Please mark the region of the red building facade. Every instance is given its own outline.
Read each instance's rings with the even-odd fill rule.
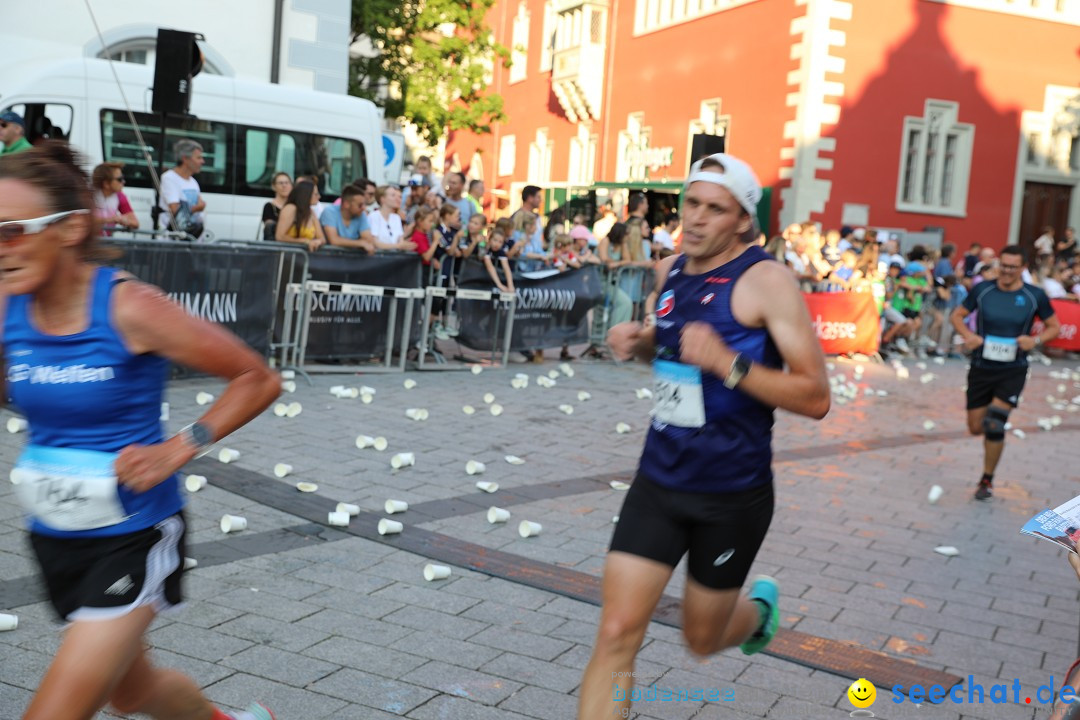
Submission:
[[[915,231],[941,227],[945,240],[965,248],[973,241],[998,247],[1010,242],[1030,243],[1045,225],[1080,227],[1080,0],[501,0],[488,17],[499,41],[513,49],[513,66],[494,68],[489,89],[503,97],[508,119],[487,136],[455,131],[447,140],[447,163],[485,181],[489,190],[515,207],[524,184],[563,189],[555,203],[589,187],[618,201],[623,186],[677,192],[695,148],[723,146],[752,165],[769,193],[767,215],[771,233],[789,222],[814,220],[829,228],[847,224]]]

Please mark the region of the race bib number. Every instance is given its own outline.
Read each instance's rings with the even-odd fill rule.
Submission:
[[[699,428],[705,425],[705,411],[700,368],[671,361],[657,360],[653,363],[654,371],[654,396],[655,404],[651,414],[656,422],[677,427]]]
[[[982,355],[984,359],[1001,362],[1010,362],[1015,360],[1017,356],[1018,346],[1016,338],[1008,338],[988,335],[984,338],[984,342],[982,348]]]
[[[9,474],[16,494],[26,511],[42,523],[57,530],[68,531],[89,530],[118,524],[127,518],[118,494],[118,484],[113,467],[116,454],[91,451],[28,446]]]

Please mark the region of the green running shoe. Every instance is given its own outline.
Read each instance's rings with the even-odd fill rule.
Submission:
[[[751,655],[760,652],[769,644],[777,632],[779,619],[778,600],[778,585],[776,580],[769,576],[761,575],[754,578],[748,597],[752,600],[761,603],[765,610],[766,614],[759,629],[746,641],[740,647],[744,654]]]

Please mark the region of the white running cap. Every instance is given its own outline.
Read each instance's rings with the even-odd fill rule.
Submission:
[[[762,196],[762,189],[757,177],[749,165],[734,156],[724,153],[717,153],[701,159],[694,163],[684,184],[684,193],[693,182],[706,182],[719,185],[729,190],[737,201],[752,219],[754,231],[758,230],[757,213],[757,206]],[[719,163],[721,167],[702,170],[702,166],[707,160]]]

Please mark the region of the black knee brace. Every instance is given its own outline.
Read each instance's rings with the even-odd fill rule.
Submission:
[[[987,410],[982,423],[985,439],[991,441],[996,442],[1000,442],[1004,441],[1005,435],[1005,428],[1010,411],[991,404]]]

